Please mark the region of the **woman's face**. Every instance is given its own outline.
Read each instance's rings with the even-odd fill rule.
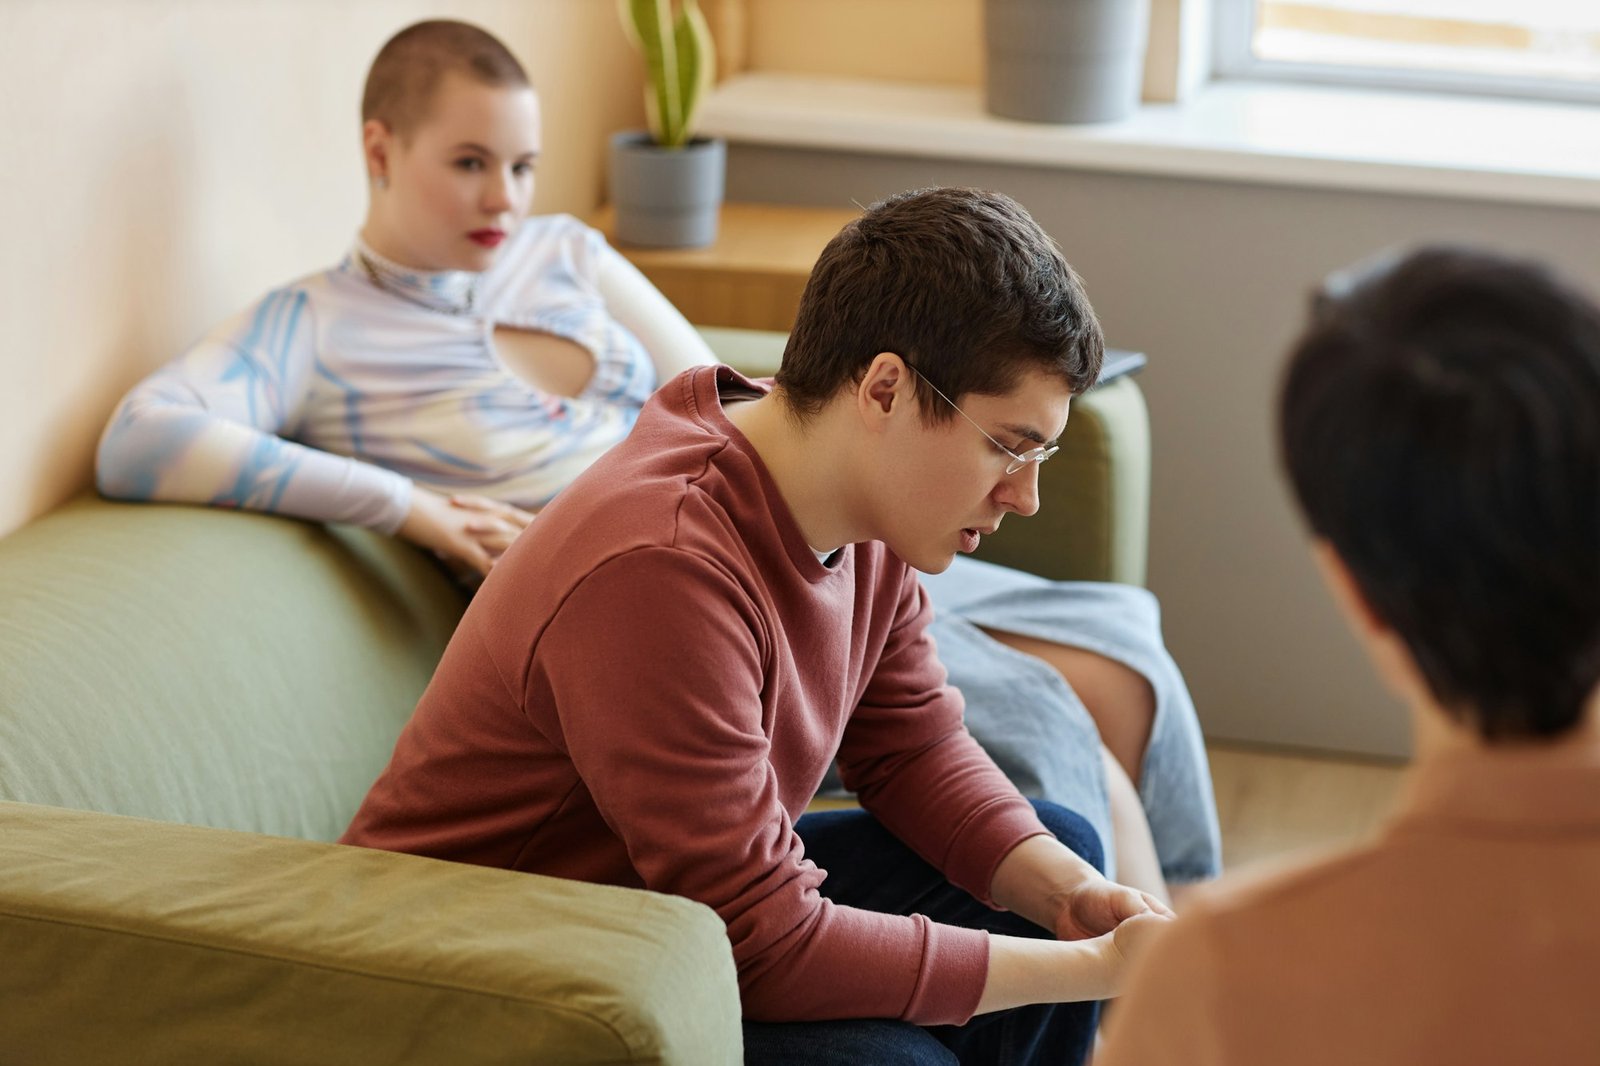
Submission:
[[[540,148],[540,115],[536,94],[528,87],[493,87],[452,72],[441,81],[425,117],[407,138],[396,137],[382,122],[369,121],[363,131],[370,175],[387,179],[387,187],[375,187],[364,236],[375,251],[405,266],[428,271],[453,270],[482,271],[492,264],[501,246],[530,211],[534,188],[534,165]]]

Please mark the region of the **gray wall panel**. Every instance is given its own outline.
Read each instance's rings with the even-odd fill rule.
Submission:
[[[914,186],[945,183],[993,187],[1019,198],[1057,239],[1083,277],[1113,345],[1148,351],[1152,362],[1141,378],[1151,409],[1154,453],[1150,585],[1162,600],[1167,640],[1190,682],[1207,732],[1212,737],[1386,755],[1404,754],[1410,745],[1404,712],[1379,686],[1320,586],[1277,470],[1271,409],[1282,355],[1297,328],[1307,292],[1327,271],[1390,243],[1437,239],[1472,241],[1543,258],[1600,291],[1600,212],[1365,193],[1317,190],[740,145],[729,152],[729,199],[845,206]]]

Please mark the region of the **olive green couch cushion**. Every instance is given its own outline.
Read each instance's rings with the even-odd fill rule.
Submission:
[[[327,1064],[738,1063],[742,1058],[736,978],[723,924],[710,908],[679,898],[358,848],[12,803],[0,805],[0,1062],[41,1066],[218,1064],[272,1066]]]
[[[360,530],[195,507],[114,503],[87,496],[0,541],[0,798],[322,840],[337,839],[383,765],[465,606],[462,596],[430,561],[404,544]]]
[[[333,845],[388,757],[463,608],[463,598],[435,565],[408,546],[363,531],[191,507],[120,504],[85,497],[0,541],[0,1063],[287,1063],[734,1062],[740,1058],[739,998],[726,931],[712,910],[688,900]]]

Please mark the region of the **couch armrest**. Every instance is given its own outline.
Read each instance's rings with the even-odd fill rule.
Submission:
[[[17,803],[0,803],[0,1040],[7,1060],[36,1064],[229,1062],[238,1064],[361,1063],[736,1063],[742,1059],[739,994],[724,925],[709,908],[680,898],[344,846]]]
[[[336,840],[386,763],[460,616],[466,601],[439,568],[408,544],[360,529],[208,507],[113,502],[86,495],[0,540],[0,799],[315,839]]]
[[[1013,517],[993,536],[985,538],[977,557],[1058,580],[1114,581],[1142,586],[1145,580],[1148,549],[1150,466],[1149,420],[1142,392],[1134,379],[1123,376],[1074,400],[1061,452],[1040,468],[1041,512],[1023,521]],[[718,359],[752,376],[770,376],[778,369],[787,335],[757,330],[699,327]]]

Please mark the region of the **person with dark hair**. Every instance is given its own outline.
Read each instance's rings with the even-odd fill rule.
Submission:
[[[1115,1016],[1100,1064],[1254,1063],[1571,1063],[1600,1061],[1600,1025],[1592,1001],[1600,973],[1600,928],[1589,903],[1600,891],[1600,307],[1542,266],[1474,249],[1429,246],[1402,256],[1388,255],[1329,280],[1289,361],[1280,407],[1283,461],[1313,537],[1313,555],[1336,600],[1381,675],[1412,711],[1416,759],[1400,808],[1373,842],[1313,863],[1201,892],[1142,961]]]
[[[392,756],[343,839],[347,843],[678,894],[711,905],[726,923],[740,984],[748,1062],[1075,1062],[1088,1051],[1100,999],[1116,992],[1126,956],[1171,914],[1159,899],[1104,877],[1099,839],[1082,817],[1057,804],[1025,799],[968,733],[930,635],[931,605],[916,572],[941,572],[1005,517],[1038,509],[1037,467],[1053,453],[1074,396],[1095,380],[1103,342],[1080,285],[1058,250],[1021,207],[1001,194],[936,188],[894,197],[872,206],[829,244],[807,289],[776,383],[769,387],[721,366],[690,370],[652,397],[629,437],[583,473],[508,550],[480,588]],[[834,758],[862,809],[805,813]]]

